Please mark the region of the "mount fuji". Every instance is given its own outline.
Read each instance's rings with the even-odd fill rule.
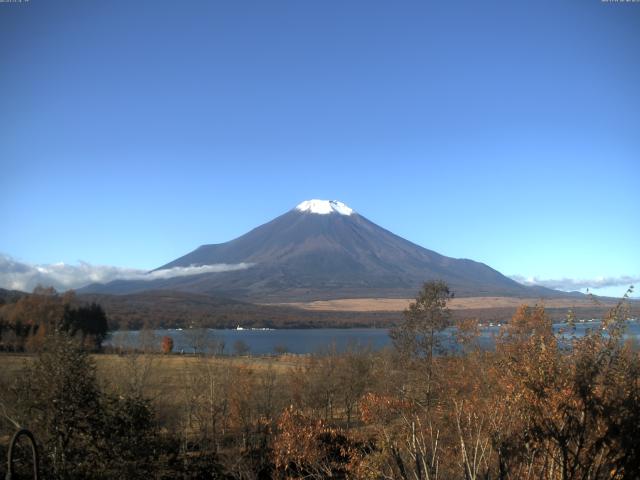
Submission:
[[[92,284],[80,290],[85,293],[127,294],[151,290],[169,290],[230,297],[262,302],[299,301],[350,298],[409,298],[414,296],[424,282],[431,279],[445,280],[457,296],[500,296],[547,297],[560,296],[561,292],[539,287],[530,287],[519,284],[486,265],[472,260],[451,258],[422,247],[400,237],[377,225],[340,201],[307,200],[280,216],[229,242],[205,245],[154,270],[150,280],[118,280],[105,284]],[[216,265],[228,266],[220,271],[170,277],[170,272],[188,267],[195,268]]]

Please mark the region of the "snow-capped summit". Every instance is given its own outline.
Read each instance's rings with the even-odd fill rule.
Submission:
[[[326,200],[312,199],[304,201],[298,205],[297,205],[295,209],[301,212],[305,212],[319,214],[323,215],[332,213],[336,213],[348,216],[352,214],[353,210],[345,204],[339,201],[333,200]]]

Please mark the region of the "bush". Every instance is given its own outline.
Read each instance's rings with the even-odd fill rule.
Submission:
[[[168,354],[172,352],[174,346],[174,342],[172,338],[168,336],[164,336],[162,339],[161,347],[162,351],[164,354]]]

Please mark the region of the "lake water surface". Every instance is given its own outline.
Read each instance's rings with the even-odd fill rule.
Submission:
[[[321,329],[237,330],[233,329],[155,330],[151,332],[135,331],[118,331],[113,333],[105,344],[116,347],[120,346],[134,348],[149,346],[159,349],[162,337],[169,336],[174,340],[174,352],[193,353],[197,351],[219,352],[222,346],[224,354],[233,354],[238,348],[239,341],[248,348],[248,353],[259,355],[272,354],[279,350],[297,354],[306,354],[318,352],[334,347],[338,351],[343,351],[351,346],[369,347],[378,350],[391,345],[388,329],[367,328],[345,329],[326,329]],[[494,338],[499,332],[500,326],[488,326],[482,328],[479,343],[483,348],[491,348],[494,344]],[[640,341],[640,321],[632,320],[627,323],[625,338],[634,338]],[[599,320],[581,323],[577,323],[575,335],[582,336],[590,328],[601,328]],[[448,329],[442,334],[444,344],[452,337],[453,329]],[[554,324],[554,331],[567,330],[568,326],[562,323]]]

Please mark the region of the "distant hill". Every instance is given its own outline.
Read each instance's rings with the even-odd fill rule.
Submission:
[[[235,270],[149,280],[119,280],[104,284],[94,284],[80,290],[85,293],[127,294],[153,290],[166,290],[215,295],[262,302],[295,301],[346,298],[412,298],[424,282],[431,279],[445,280],[457,296],[499,296],[544,297],[567,296],[561,292],[540,287],[528,287],[513,281],[485,264],[471,260],[450,258],[410,242],[373,223],[341,202],[311,200],[302,203],[290,211],[234,240],[220,244],[204,245],[189,253],[160,267],[154,271],[170,273],[171,269],[198,266],[227,266]]]
[[[184,292],[160,291],[152,291],[133,294],[122,295],[82,294],[76,300],[81,303],[97,302],[106,310],[111,329],[138,329],[144,326],[151,328],[188,328],[192,327],[225,328],[234,328],[238,325],[245,327],[296,328],[389,327],[401,320],[404,306],[398,305],[396,309],[360,311],[321,308],[312,310],[284,305],[258,305],[222,298]],[[459,299],[463,306],[452,305],[453,318],[474,318],[481,322],[505,322],[512,317],[519,303],[535,304],[529,299],[487,299],[486,303],[479,299]],[[609,300],[597,306],[583,299],[571,307],[577,318],[600,318],[616,303]],[[546,311],[555,322],[565,320],[569,307],[564,304],[571,300],[550,301]],[[640,316],[640,302],[631,302],[632,315]]]
[[[25,292],[14,290],[9,290],[0,288],[0,305],[7,303],[12,303],[16,301],[23,296],[29,295]]]
[[[95,302],[105,308],[111,329],[169,328],[180,328],[203,327],[211,328],[262,327],[276,328],[367,327],[374,326],[385,327],[394,324],[401,316],[400,312],[314,312],[292,307],[275,305],[258,305],[212,296],[173,291],[151,291],[133,294],[119,295],[91,294],[80,294],[77,300],[84,303]]]
[[[298,305],[272,305],[254,304],[221,297],[183,292],[161,290],[119,295],[103,294],[78,294],[74,301],[78,305],[95,302],[101,305],[107,314],[110,329],[171,328],[235,328],[238,324],[245,328],[256,327],[284,328],[361,327],[389,327],[397,323],[402,317],[401,310],[406,306],[404,301],[379,302],[365,299],[357,302],[360,306],[353,310],[353,305],[341,305],[343,301],[332,301],[325,305]],[[503,322],[511,318],[517,305],[521,303],[536,304],[536,299],[500,298],[467,298],[456,299],[451,305],[454,318],[474,318],[481,322]],[[600,304],[591,303],[584,296],[573,304],[570,299],[558,299],[547,302],[547,312],[555,322],[565,319],[570,305],[577,318],[599,318],[616,303],[611,299],[602,299]],[[30,293],[0,289],[0,323],[2,319],[2,298],[6,299],[6,303],[11,303]],[[630,301],[631,316],[640,316],[640,301]],[[366,302],[367,308],[361,308]]]

